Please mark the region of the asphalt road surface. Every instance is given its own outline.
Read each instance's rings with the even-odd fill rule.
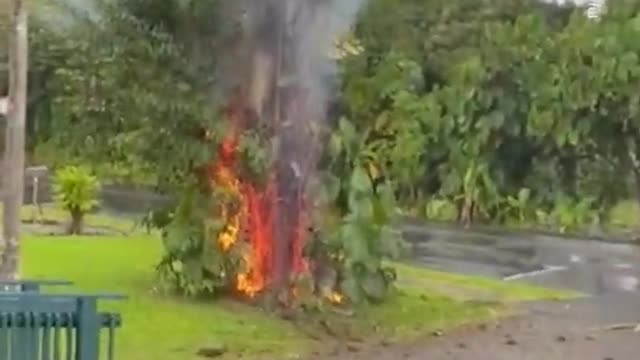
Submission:
[[[344,359],[417,359],[501,360],[640,360],[640,327],[634,326],[640,323],[640,249],[637,245],[531,234],[499,235],[463,230],[441,226],[411,226],[404,228],[404,234],[413,246],[412,261],[432,268],[459,273],[488,276],[508,281],[518,281],[556,288],[575,290],[587,294],[585,298],[573,301],[527,305],[518,316],[485,326],[463,329],[439,338],[425,339],[410,346],[379,349],[370,354],[355,354]]]

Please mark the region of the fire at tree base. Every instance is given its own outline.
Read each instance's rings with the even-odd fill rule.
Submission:
[[[296,3],[286,0],[273,0],[254,3],[246,16],[249,24],[245,31],[244,52],[250,59],[243,72],[251,75],[239,88],[225,115],[231,131],[223,136],[220,151],[210,166],[209,179],[212,188],[221,187],[236,196],[237,206],[232,210],[228,204],[222,204],[213,215],[219,217],[226,223],[217,238],[217,245],[226,253],[234,243],[243,242],[246,246],[243,256],[244,271],[238,272],[235,289],[252,297],[268,288],[270,293],[276,293],[278,298],[294,298],[292,279],[301,277],[315,265],[302,257],[303,247],[310,226],[307,207],[310,177],[315,173],[320,151],[320,135],[317,129],[325,118],[326,96],[313,97],[312,89],[322,85],[317,84],[319,73],[310,68],[326,61],[322,53],[327,51],[319,44],[320,50],[308,47],[317,35],[308,22],[329,22],[331,6],[310,1]],[[265,166],[260,185],[240,173],[238,166],[238,136],[251,130],[269,147],[267,157],[269,164]]]
[[[265,180],[260,184],[255,184],[254,180],[241,177],[238,167],[238,133],[247,129],[239,129],[240,124],[246,123],[244,116],[248,111],[232,107],[225,116],[231,123],[231,131],[223,137],[217,157],[209,166],[208,177],[209,192],[221,191],[230,197],[229,201],[219,201],[211,216],[222,221],[222,228],[214,230],[211,236],[214,240],[209,246],[217,247],[224,255],[228,255],[238,247],[241,252],[241,267],[234,281],[236,290],[252,298],[268,287],[276,289],[280,292],[287,288],[289,274],[294,270],[297,274],[305,271],[305,264],[302,259],[301,246],[304,225],[302,221],[303,210],[301,193],[294,188],[292,192],[288,193],[290,189],[279,185],[280,175],[270,166],[266,166]],[[236,102],[233,106],[241,106],[242,102]]]
[[[244,16],[243,33],[232,54],[241,54],[228,71],[232,83],[222,116],[225,130],[201,129],[210,148],[210,162],[195,171],[198,187],[177,211],[183,218],[176,217],[165,235],[168,254],[161,267],[181,289],[191,293],[219,293],[223,288],[249,299],[262,299],[271,306],[290,305],[309,296],[344,305],[345,299],[382,298],[395,278],[393,271],[384,267],[381,258],[395,248],[383,243],[388,236],[387,225],[395,205],[385,203],[393,192],[384,192],[372,165],[359,159],[340,161],[349,165],[333,177],[340,190],[333,195],[332,206],[339,208],[340,218],[334,227],[342,227],[330,246],[310,230],[316,228],[325,235],[329,232],[323,224],[311,222],[318,217],[315,198],[322,160],[327,156],[326,145],[331,126],[326,122],[328,103],[333,93],[337,74],[336,59],[328,56],[336,40],[347,31],[350,23],[336,13],[340,1],[251,0]],[[178,236],[188,234],[191,244],[170,244],[172,236]],[[363,208],[353,212],[352,206]],[[205,230],[193,231],[194,226]]]

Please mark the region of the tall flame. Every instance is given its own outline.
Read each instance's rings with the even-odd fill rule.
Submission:
[[[240,83],[237,95],[230,104],[227,119],[233,127],[220,146],[216,161],[210,165],[209,180],[213,186],[225,189],[237,198],[239,204],[221,204],[212,216],[220,217],[227,223],[223,230],[214,236],[216,244],[222,252],[240,251],[246,266],[234,279],[237,290],[252,297],[270,285],[280,291],[287,287],[288,277],[307,270],[302,257],[302,239],[305,233],[307,217],[304,195],[311,174],[315,169],[321,156],[322,130],[321,121],[326,118],[327,107],[335,85],[326,79],[338,75],[336,60],[360,53],[363,47],[354,39],[334,44],[334,40],[342,38],[354,20],[362,0],[299,1],[279,0],[261,0],[242,5],[242,40],[234,43],[243,57],[231,59],[233,71],[224,72],[223,78],[229,75],[230,84]],[[240,134],[255,117],[257,126],[265,129],[274,140],[274,163],[265,185],[258,185],[240,176],[235,159]],[[333,53],[328,56],[325,51],[336,45]],[[340,296],[334,296],[334,301],[341,301]],[[253,112],[250,119],[246,110]]]
[[[225,223],[224,228],[216,235],[216,245],[224,252],[229,252],[232,248],[237,246],[242,252],[242,257],[245,269],[237,274],[235,280],[235,287],[238,291],[251,297],[261,292],[269,283],[272,277],[275,228],[275,219],[277,212],[278,197],[275,176],[271,176],[266,185],[258,186],[246,179],[242,179],[237,172],[236,156],[239,131],[236,127],[224,138],[219,147],[217,160],[209,166],[209,179],[213,187],[220,187],[238,199],[238,206],[231,206],[227,204],[220,204],[212,215],[221,218]],[[297,273],[305,271],[305,264],[302,258],[301,242],[303,235],[303,218],[300,212],[297,219],[293,219],[294,229],[288,229],[293,239],[291,246],[292,253],[290,259],[292,270]],[[228,115],[228,119],[235,125],[242,123],[243,119],[238,117],[239,112],[232,110]]]

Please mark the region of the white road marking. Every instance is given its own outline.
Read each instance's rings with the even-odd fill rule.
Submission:
[[[620,269],[632,269],[635,267],[631,264],[621,263],[617,264],[613,267]]]
[[[621,276],[616,279],[616,281],[618,286],[623,290],[631,292],[636,291],[638,288],[639,283],[640,285],[640,280],[634,276]]]
[[[541,269],[529,272],[521,273],[516,274],[509,276],[503,278],[504,281],[509,281],[516,280],[527,277],[532,277],[554,272],[567,270],[568,268],[564,266],[558,266],[546,265]]]

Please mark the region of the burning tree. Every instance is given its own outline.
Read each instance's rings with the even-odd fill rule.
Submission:
[[[314,194],[317,190],[318,168],[327,138],[326,111],[336,72],[335,61],[327,56],[335,41],[347,30],[358,8],[358,1],[336,2],[329,0],[252,0],[244,3],[242,39],[231,52],[240,58],[228,70],[236,82],[223,112],[224,130],[202,130],[202,137],[214,147],[209,164],[197,171],[197,184],[183,198],[164,233],[168,254],[159,268],[177,282],[180,287],[191,292],[227,288],[250,297],[265,293],[267,299],[277,299],[288,304],[296,290],[293,279],[311,275],[316,293],[322,292],[334,301],[342,300],[342,293],[354,294],[340,287],[342,282],[353,284],[357,273],[368,275],[362,279],[371,285],[371,279],[383,293],[394,276],[382,268],[381,251],[369,251],[368,238],[345,240],[343,234],[338,235],[340,245],[320,251],[311,241]],[[374,175],[357,172],[356,176],[361,194],[375,196]],[[352,260],[347,241],[360,242],[359,261]],[[381,225],[366,234],[377,241],[383,236]],[[343,223],[351,226],[363,220],[350,213],[352,221]],[[334,202],[341,195],[350,199],[352,194],[335,191]],[[351,276],[342,271],[348,266],[353,270]],[[361,169],[351,158],[349,167]],[[344,8],[336,9],[338,3]]]
[[[216,214],[224,219],[225,225],[218,237],[218,242],[224,252],[240,240],[239,229],[243,229],[250,249],[243,256],[246,269],[237,274],[236,288],[252,296],[264,289],[267,284],[279,295],[285,293],[292,275],[301,274],[308,269],[302,255],[302,246],[308,225],[306,202],[310,177],[314,173],[320,152],[319,122],[323,120],[326,101],[325,85],[320,83],[322,52],[328,50],[325,46],[330,38],[322,39],[316,37],[321,24],[329,25],[330,2],[322,1],[293,2],[280,0],[254,2],[245,14],[247,22],[245,50],[249,55],[249,81],[239,85],[238,95],[230,106],[227,116],[233,130],[226,134],[222,142],[219,156],[211,165],[210,178],[215,186],[222,186],[235,192],[240,204],[233,211],[223,204]],[[270,140],[271,148],[269,158],[274,160],[266,167],[266,181],[258,187],[245,177],[240,176],[233,158],[236,154],[238,133],[248,129],[261,129],[259,136]],[[307,45],[315,42],[313,48]]]

